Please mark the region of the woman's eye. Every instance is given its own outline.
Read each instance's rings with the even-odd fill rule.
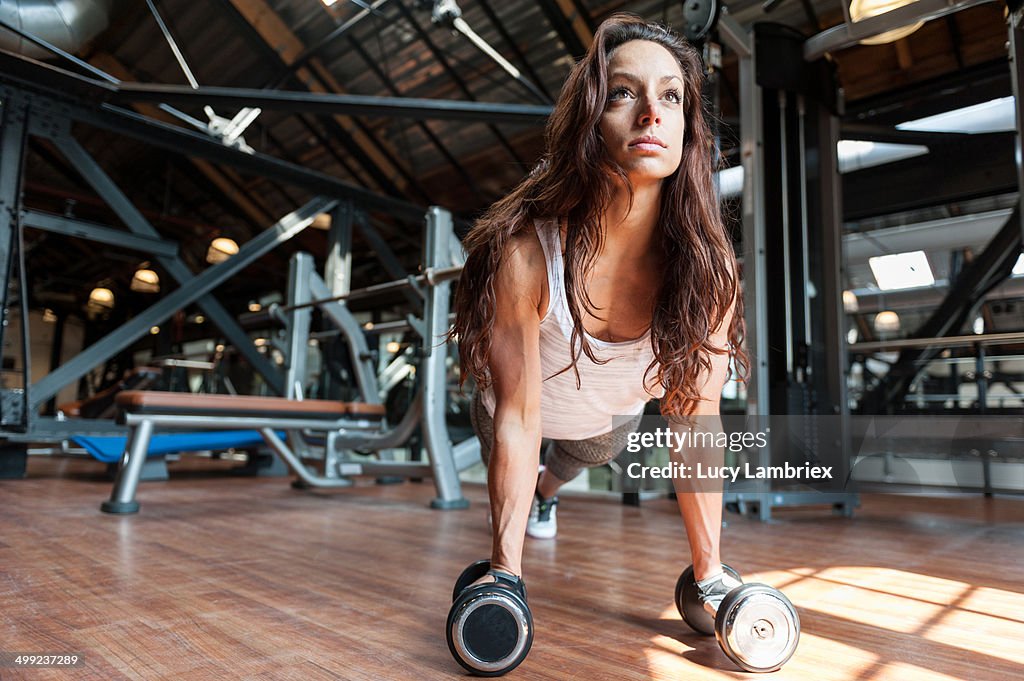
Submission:
[[[618,87],[611,90],[608,97],[611,100],[620,99],[625,97],[631,94],[627,88],[622,87]]]
[[[667,92],[666,91],[665,96],[668,100],[672,102],[677,103],[681,102],[681,96],[679,92],[675,90],[671,90]]]

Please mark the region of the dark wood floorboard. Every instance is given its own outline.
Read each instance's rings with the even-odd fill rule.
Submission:
[[[141,484],[139,516],[106,516],[97,507],[111,490],[97,463],[32,457],[27,480],[0,481],[0,651],[80,652],[86,665],[69,670],[0,669],[0,679],[190,679],[403,680],[467,678],[449,655],[442,633],[453,580],[464,565],[490,551],[482,487],[466,489],[473,504],[468,511],[440,512],[426,508],[434,488],[429,484],[367,485],[331,493],[292,490],[285,478],[240,478],[223,475],[227,463],[187,459],[172,465],[172,481]],[[751,581],[762,581],[783,588],[802,613],[803,637],[797,654],[783,670],[764,679],[879,681],[1024,678],[1024,499],[938,498],[867,495],[853,520],[832,516],[822,509],[784,510],[768,525],[729,515],[723,554]],[[635,509],[613,502],[571,497],[559,507],[560,536],[555,542],[529,541],[525,565],[537,630],[532,655],[508,678],[523,681],[558,679],[608,680],[743,678],[712,640],[694,635],[681,621],[672,602],[674,582],[689,558],[674,502],[658,499]]]

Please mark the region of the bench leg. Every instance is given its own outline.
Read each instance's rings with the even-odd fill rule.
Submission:
[[[101,511],[112,514],[129,514],[138,512],[139,504],[134,500],[138,484],[147,455],[149,443],[153,432],[153,423],[148,420],[144,420],[132,429],[126,444],[126,458],[122,463],[110,499],[101,504]]]

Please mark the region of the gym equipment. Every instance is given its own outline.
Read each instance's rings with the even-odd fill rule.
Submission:
[[[526,588],[521,578],[490,570],[490,560],[480,560],[467,567],[459,576],[454,587],[453,602],[446,622],[446,637],[449,649],[457,662],[472,674],[489,677],[501,676],[517,667],[527,657],[533,641],[533,620],[527,601]],[[467,586],[489,572],[496,578],[495,582],[471,587]]]
[[[246,448],[261,445],[265,441],[257,430],[234,430],[219,432],[176,433],[156,435],[151,438],[147,452],[148,457],[173,453]],[[84,448],[94,459],[106,463],[117,463],[125,452],[127,438],[123,436],[72,436],[72,441]],[[284,437],[285,433],[279,430],[278,437]]]
[[[766,584],[743,584],[729,592],[723,600],[713,620],[699,603],[692,565],[681,574],[676,587],[676,603],[682,617],[695,630],[704,635],[714,634],[723,652],[742,669],[749,672],[771,672],[780,669],[793,655],[799,642],[800,622],[796,609],[782,592]],[[726,572],[738,580],[742,581],[735,569],[722,565]]]
[[[293,255],[289,277],[288,305],[276,310],[286,319],[284,338],[280,348],[287,359],[284,372],[285,397],[268,397],[127,391],[117,396],[122,422],[131,428],[124,461],[110,499],[100,507],[107,513],[134,513],[140,508],[134,497],[147,446],[155,428],[214,430],[256,429],[270,448],[288,464],[304,486],[338,488],[352,485],[351,476],[433,478],[438,493],[430,506],[444,510],[469,506],[461,491],[458,472],[479,461],[479,443],[475,436],[453,446],[445,421],[447,348],[438,341],[448,327],[449,287],[457,266],[448,267],[458,251],[450,213],[434,206],[427,213],[423,281],[413,277],[400,285],[411,289],[423,304],[423,319],[410,315],[408,321],[422,341],[417,370],[419,385],[414,399],[398,423],[387,423],[374,362],[362,327],[341,300],[348,294],[335,295],[314,269],[313,257],[303,252]],[[338,327],[347,339],[360,400],[348,402],[303,398],[306,352],[314,307]],[[353,452],[389,450],[409,441],[419,425],[429,462],[355,459]],[[276,433],[287,430],[287,440]]]

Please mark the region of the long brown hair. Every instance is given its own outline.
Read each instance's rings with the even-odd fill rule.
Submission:
[[[462,381],[471,374],[481,389],[489,385],[488,361],[495,314],[494,278],[511,237],[531,228],[534,218],[557,217],[566,219],[565,288],[573,325],[570,345],[574,350],[570,366],[575,372],[581,350],[592,362],[599,363],[586,339],[580,309],[581,303],[590,315],[595,312],[583,284],[603,246],[602,217],[611,200],[617,181],[625,183],[632,203],[633,190],[624,170],[610,158],[598,127],[607,100],[607,66],[614,48],[633,40],[651,41],[665,47],[679,63],[685,82],[683,99],[685,126],[682,158],[678,170],[663,181],[660,211],[660,238],[667,265],[652,315],[650,339],[655,358],[645,371],[645,382],[652,371],[667,392],[660,402],[663,415],[691,415],[699,399],[701,371],[711,371],[711,354],[730,354],[738,371],[744,375],[748,364],[742,349],[743,312],[734,250],[723,222],[713,182],[713,138],[704,115],[701,91],[704,74],[697,51],[667,28],[627,14],[615,14],[600,25],[587,52],[570,73],[546,126],[546,151],[536,168],[508,195],[491,206],[463,240],[468,254],[455,297],[456,320],[449,336],[458,339]],[[710,341],[711,334],[719,328],[735,300],[735,311],[728,330],[729,348],[719,350]]]

